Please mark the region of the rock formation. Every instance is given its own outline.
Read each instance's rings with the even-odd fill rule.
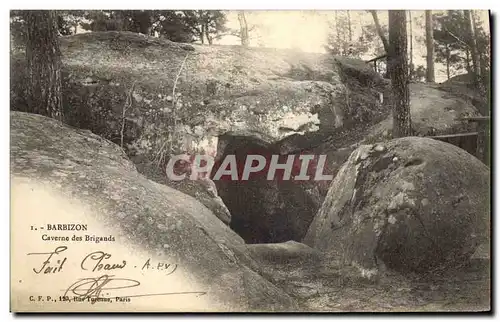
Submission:
[[[333,181],[323,204],[309,228],[304,243],[323,252],[326,257],[341,258],[346,263],[358,267],[363,274],[370,277],[383,267],[406,273],[411,272],[426,273],[465,265],[480,244],[489,243],[490,211],[490,184],[488,168],[476,158],[456,146],[428,138],[408,137],[373,145],[362,145],[352,153]]]
[[[176,190],[149,180],[139,173],[120,147],[90,132],[74,129],[55,120],[37,115],[11,111],[11,185],[13,238],[11,244],[16,252],[13,256],[16,260],[32,264],[26,253],[52,250],[61,245],[60,241],[39,241],[43,231],[30,231],[30,225],[39,226],[66,221],[70,223],[88,222],[90,234],[111,234],[117,238],[114,242],[65,242],[68,249],[68,265],[73,265],[74,256],[82,256],[87,252],[102,250],[113,254],[112,259],[123,257],[128,262],[127,270],[114,273],[121,277],[134,278],[141,282],[141,291],[151,293],[201,291],[205,295],[183,299],[178,297],[152,297],[128,307],[116,306],[117,310],[148,309],[149,302],[154,310],[177,311],[256,311],[294,310],[296,304],[293,299],[258,273],[260,267],[249,255],[242,239],[196,199]],[[72,280],[85,276],[75,276],[77,268],[51,276],[33,276],[32,267],[24,266],[12,273],[12,288],[16,294],[25,294],[13,299],[16,304],[29,300],[29,295],[43,293],[47,283],[66,289]],[[161,274],[155,271],[140,272],[146,261],[152,265],[160,262],[175,265],[175,275]],[[44,309],[50,310],[50,302]],[[58,236],[68,232],[57,232]],[[81,274],[92,274],[83,270]]]

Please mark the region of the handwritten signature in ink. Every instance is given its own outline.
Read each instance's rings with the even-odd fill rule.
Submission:
[[[113,275],[101,275],[103,276],[96,277],[80,278],[69,286],[66,290],[63,296],[72,296],[80,299],[93,298],[111,298],[115,296],[110,296],[110,291],[114,290],[135,288],[142,284],[139,281],[126,278],[117,278]],[[206,294],[208,292],[196,291],[189,292],[174,292],[152,293],[125,295],[120,294],[119,297],[126,297],[130,298],[135,297],[158,296],[177,295],[195,295],[198,297]]]

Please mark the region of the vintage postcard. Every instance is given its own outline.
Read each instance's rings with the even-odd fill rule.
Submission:
[[[10,310],[14,312],[491,312],[491,177],[490,163],[491,59],[490,12],[483,10],[320,10],[286,11],[164,10],[11,10],[10,15],[10,233]]]

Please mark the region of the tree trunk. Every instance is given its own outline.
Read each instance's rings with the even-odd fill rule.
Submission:
[[[464,10],[464,15],[466,19],[469,39],[469,46],[471,50],[471,54],[473,69],[473,73],[475,73],[479,78],[480,76],[479,55],[477,49],[474,20],[472,15],[472,11],[470,10]]]
[[[450,50],[447,44],[446,51],[446,66],[447,78],[449,81],[450,77]]]
[[[412,20],[411,11],[408,11],[409,19],[409,45],[410,49],[409,56],[409,75],[410,81],[413,77],[414,73],[413,54],[413,44],[412,25]]]
[[[372,15],[376,28],[378,34],[383,44],[385,50],[387,55],[389,52],[389,44],[384,34],[379,21],[376,10],[370,10],[370,12]]]
[[[206,34],[205,28],[205,24],[203,23],[202,22],[200,36],[201,44],[204,44],[205,38],[205,32]]]
[[[150,31],[151,22],[150,11],[148,10],[141,10],[134,12],[134,13],[133,17],[137,32],[138,32],[145,35],[149,35]]]
[[[238,18],[240,25],[240,33],[241,45],[245,47],[247,47],[249,46],[249,42],[248,27],[244,11],[239,11],[238,14]]]
[[[485,55],[479,50],[478,49],[479,54],[479,58],[478,63],[479,61],[480,71],[481,79],[485,80],[484,79],[484,78],[486,75],[487,74],[486,63]]]
[[[476,49],[479,54],[478,59],[479,73],[481,77],[482,81],[486,74],[486,66],[484,56],[484,54],[478,46],[477,41],[479,30],[476,26],[481,23],[479,19],[476,15],[474,11],[471,11],[472,20],[474,33],[474,37],[476,44]]]
[[[339,21],[338,16],[338,11],[335,11],[335,19],[336,37],[336,45],[339,49],[339,55],[341,56],[344,54],[341,52],[341,48],[344,48],[341,46],[340,35]]]
[[[432,10],[425,10],[425,15],[426,37],[427,57],[427,61],[426,82],[435,82],[434,61],[434,46],[433,31],[432,14]]]
[[[477,34],[476,23],[474,17],[474,12],[471,10],[464,10],[464,14],[468,21],[468,25],[470,40],[470,46],[473,65],[476,87],[477,85],[481,99],[479,110],[482,115],[486,116],[490,116],[491,103],[490,94],[491,90],[487,90],[485,85],[486,69],[485,63],[481,54],[479,54],[479,50],[477,46]],[[479,122],[477,129],[478,133],[477,149],[476,154],[486,165],[490,166],[491,148],[491,143],[490,138],[491,134],[490,129],[490,120],[483,122]]]
[[[130,22],[128,18],[126,18],[124,14],[126,12],[118,11],[111,11],[110,14],[110,19],[114,20],[116,24],[116,30],[121,31],[125,30],[129,30],[131,27],[135,28],[134,23],[135,22]]]
[[[43,115],[63,121],[62,99],[61,56],[59,45],[57,23],[57,15],[55,11],[47,10],[41,10],[31,11],[26,11],[27,33],[26,55],[28,80],[27,81],[27,93],[28,111],[32,113]]]
[[[483,83],[481,77],[481,71],[479,59],[479,54],[477,48],[477,43],[472,12],[471,10],[464,10],[464,15],[467,20],[467,26],[469,37],[469,46],[471,50],[471,55],[473,66],[474,81],[476,86],[479,91],[480,97],[482,98],[482,102],[480,104],[479,110],[482,115],[489,115],[489,96]]]
[[[404,10],[389,10],[389,40],[390,44],[388,56],[388,65],[390,72],[392,91],[393,95],[392,99],[393,111],[393,138],[403,137],[412,135],[411,126],[411,122],[408,79],[407,48],[406,13]]]
[[[209,24],[207,20],[205,23],[205,33],[207,40],[208,44],[211,45],[213,44],[213,37],[210,35],[209,30]],[[208,21],[208,18],[207,19]]]
[[[350,12],[348,9],[347,11],[348,24],[349,38],[349,44],[351,47],[352,43],[352,26],[351,21]]]
[[[470,62],[470,52],[468,48],[466,48],[466,69],[468,74],[471,75],[472,75],[472,70]]]

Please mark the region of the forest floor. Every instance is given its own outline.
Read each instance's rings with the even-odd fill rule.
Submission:
[[[470,312],[489,311],[491,307],[491,297],[490,262],[487,247],[483,247],[476,254],[472,261],[467,265],[458,269],[440,274],[429,274],[421,276],[404,277],[396,273],[387,273],[375,281],[369,281],[360,277],[359,272],[333,264],[315,271],[299,266],[279,266],[269,267],[273,272],[278,285],[299,301],[300,310],[311,312],[448,312]]]

